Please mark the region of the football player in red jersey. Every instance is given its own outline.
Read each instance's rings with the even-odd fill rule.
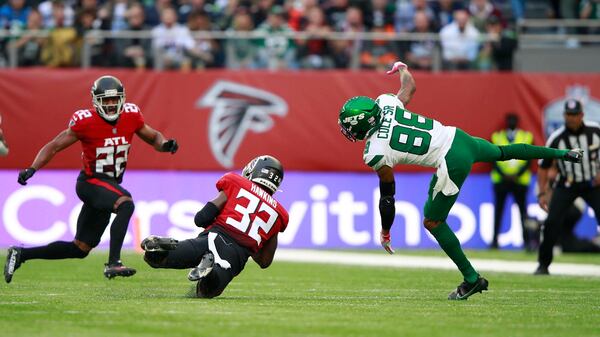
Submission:
[[[99,244],[102,235],[110,220],[111,213],[117,213],[110,228],[110,247],[108,263],[105,265],[104,274],[108,279],[118,276],[133,276],[137,270],[123,266],[120,260],[120,252],[130,219],[134,211],[134,204],[130,193],[120,186],[126,166],[133,135],[137,134],[140,138],[160,152],[176,153],[178,146],[174,139],[166,140],[163,135],[146,124],[138,106],[132,103],[125,103],[125,92],[122,83],[114,76],[102,76],[94,82],[91,91],[93,108],[76,111],[73,115],[67,128],[43,147],[38,153],[31,166],[19,173],[18,182],[23,185],[41,168],[49,162],[57,152],[61,151],[78,141],[82,144],[83,169],[77,180],[76,191],[83,204],[77,222],[77,230],[73,241],[57,241],[44,246],[30,248],[10,247],[4,270],[5,281],[9,284],[16,269],[24,262],[31,259],[48,259],[85,258],[93,248]]]
[[[166,237],[150,236],[142,241],[141,246],[145,252],[144,259],[153,268],[166,268],[179,269],[192,268],[188,275],[189,281],[197,281],[196,292],[197,297],[210,298],[219,296],[232,279],[242,271],[250,256],[262,268],[267,268],[272,262],[277,245],[278,233],[285,231],[289,218],[288,213],[280,203],[272,197],[282,181],[284,172],[281,163],[274,157],[265,155],[255,158],[245,167],[241,176],[234,173],[226,173],[216,184],[218,195],[205,205],[195,216],[195,222],[197,226],[206,228],[198,237],[179,242],[174,239]]]

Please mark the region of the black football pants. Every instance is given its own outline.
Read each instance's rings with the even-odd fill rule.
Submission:
[[[553,247],[558,241],[562,226],[569,209],[577,197],[582,197],[585,201],[595,212],[597,221],[600,214],[600,187],[592,187],[588,184],[575,184],[569,188],[563,187],[557,187],[554,191],[549,206],[549,213],[543,227],[543,237],[539,248],[538,261],[541,266],[547,267],[551,264],[553,257]]]
[[[155,268],[184,269],[197,267],[204,254],[211,250],[215,258],[215,263],[212,272],[198,283],[197,288],[199,297],[206,297],[210,298],[220,295],[230,281],[242,271],[250,255],[249,251],[245,248],[240,246],[227,235],[216,229],[211,229],[201,233],[198,237],[179,242],[175,250],[160,252],[145,252],[145,261],[151,266]],[[219,260],[223,261],[220,265]]]

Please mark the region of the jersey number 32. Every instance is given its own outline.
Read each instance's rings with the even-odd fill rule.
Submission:
[[[237,204],[234,209],[243,216],[239,221],[231,217],[226,218],[226,223],[234,227],[250,236],[260,244],[262,239],[258,232],[259,228],[262,228],[265,233],[269,232],[277,219],[278,213],[271,206],[266,203],[261,201],[257,196],[242,188],[239,191],[236,197],[237,200],[244,198],[248,200],[248,205],[244,206]],[[266,223],[261,217],[257,216],[261,213],[266,213],[268,216]],[[254,215],[254,218],[251,222],[251,215]]]

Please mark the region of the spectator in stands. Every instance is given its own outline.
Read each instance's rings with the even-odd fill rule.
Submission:
[[[77,39],[75,47],[74,60],[74,64],[81,64],[81,56],[84,45],[84,42],[90,43],[91,47],[90,49],[92,58],[96,57],[100,54],[101,48],[100,41],[84,41],[86,33],[91,30],[99,28],[100,27],[93,27],[96,22],[96,18],[97,12],[93,9],[84,9],[79,11],[78,12],[76,18],[75,27],[74,27],[77,33]]]
[[[480,56],[481,63],[480,64],[480,70],[488,70],[511,71],[513,67],[513,55],[517,45],[516,35],[513,31],[503,28],[498,18],[492,15],[488,20],[486,26],[488,37],[491,40],[484,43]]]
[[[187,52],[191,58],[191,67],[198,70],[213,67],[217,64],[219,51],[219,45],[215,40],[208,38],[201,37],[194,39],[194,47]],[[209,17],[204,11],[197,11],[189,14],[187,26],[191,33],[192,32],[211,31],[211,22]]]
[[[158,69],[188,69],[190,66],[190,61],[186,54],[194,48],[194,41],[187,27],[177,23],[177,13],[173,7],[168,7],[163,9],[161,16],[161,24],[152,29],[152,47],[155,53],[155,62]]]
[[[152,60],[151,40],[142,38],[131,38],[127,39],[119,39],[115,40],[115,51],[117,58],[117,64],[121,66],[139,69],[143,69],[147,67],[151,64]],[[133,3],[126,13],[127,22],[126,30],[135,31],[143,31],[151,29],[145,23],[145,14],[144,7],[138,3]]]
[[[468,8],[471,19],[471,23],[477,28],[480,33],[486,33],[486,23],[488,19],[492,16],[496,16],[502,22],[503,27],[504,24],[501,11],[493,5],[492,1],[486,0],[471,0]]]
[[[366,27],[364,22],[362,10],[359,7],[353,6],[347,8],[346,15],[346,21],[343,27],[343,31],[347,33],[361,33],[366,31]],[[362,50],[365,42],[364,40],[345,40],[346,47],[344,52],[348,55],[348,59],[355,62],[360,60],[352,60],[351,56],[354,50]],[[356,67],[360,65],[357,63],[355,64],[351,64],[352,67]]]
[[[340,39],[338,40],[330,40],[329,43],[331,49],[331,53],[333,61],[334,68],[339,69],[345,69],[350,66],[351,58],[351,53],[349,50],[349,41]]]
[[[410,41],[407,45],[405,58],[412,69],[416,69],[431,70],[432,68],[436,45],[436,40],[429,40]],[[424,11],[416,11],[414,18],[414,24],[415,28],[410,32],[417,33],[431,33],[434,31],[431,23],[427,15]]]
[[[349,6],[349,0],[328,0],[325,5],[325,13],[329,24],[334,31],[342,31],[345,25],[346,19],[347,10]]]
[[[255,27],[260,27],[267,19],[274,6],[280,6],[275,0],[257,0],[253,1],[250,7],[250,13],[252,17]],[[283,13],[283,8],[281,10]]]
[[[155,0],[151,3],[154,5],[150,6],[146,5],[145,10],[145,24],[150,27],[154,27],[158,26],[161,22],[161,16],[164,9],[172,7],[172,0]]]
[[[434,26],[436,30],[449,24],[453,21],[453,17],[454,11],[464,8],[462,1],[448,0],[441,0],[432,2],[432,9],[434,13]]]
[[[362,43],[360,58],[361,68],[375,69],[380,71],[391,67],[396,61],[400,52],[400,51],[397,41],[375,40],[367,40]],[[372,32],[394,34],[393,28],[384,26],[375,26],[372,28]]]
[[[98,9],[98,0],[79,0],[78,3],[78,5],[76,6],[79,10],[83,10],[92,9],[97,11]]]
[[[102,28],[106,30],[114,31],[121,31],[126,29],[127,25],[126,13],[130,5],[130,0],[109,0],[100,8],[98,12],[98,16],[102,21]]]
[[[295,68],[295,45],[292,39],[279,34],[292,32],[287,23],[284,10],[281,6],[273,6],[265,22],[256,29],[256,32],[263,33],[267,35],[264,39],[259,39],[257,42],[258,47],[257,54],[257,63],[260,68],[267,68],[272,70],[290,68]]]
[[[219,2],[213,4],[212,9],[212,22],[215,29],[223,30],[224,31],[229,29],[232,27],[234,18],[237,13],[241,11],[249,11],[245,6],[239,6],[239,0],[228,0],[226,3],[219,6]]]
[[[254,44],[252,40],[246,39],[229,39],[226,43],[226,64],[228,68],[235,69],[240,69],[255,68],[256,66],[255,60],[257,51],[256,45]],[[239,10],[237,14],[234,16],[231,28],[229,30],[232,32],[251,32],[254,28],[252,19],[248,12],[244,10]]]
[[[189,23],[188,18],[192,13],[196,13],[201,12],[206,13],[210,6],[205,0],[182,0],[178,1],[179,6],[177,10],[178,14],[179,23],[184,24]]]
[[[310,8],[306,14],[306,19],[301,21],[307,21],[304,25],[300,27],[302,31],[310,34],[316,38],[307,39],[307,40],[298,39],[296,42],[298,49],[298,59],[302,68],[320,69],[333,67],[333,62],[329,54],[329,41],[323,38],[318,38],[325,34],[331,32],[331,28],[327,25],[323,11],[319,6]]]
[[[579,18],[583,19],[594,20],[598,20],[600,17],[600,1],[596,0],[581,0],[579,7]],[[586,33],[591,34],[600,34],[600,28],[596,27],[588,27],[585,30]]]
[[[371,7],[370,9],[365,16],[366,25],[371,28],[374,27],[384,27],[386,31],[391,28],[393,31],[395,9],[393,5],[390,1],[384,0],[371,0]]]
[[[49,34],[47,41],[42,50],[41,55],[42,62],[49,67],[68,67],[74,65],[76,48],[77,34],[75,28],[66,26],[65,5],[61,2],[54,2],[52,7],[53,15],[52,21],[54,25]]]
[[[40,12],[33,8],[29,13],[27,20],[26,31],[19,37],[13,41],[14,47],[17,48],[18,58],[18,66],[35,66],[41,64],[40,57],[43,43],[45,39],[41,37],[36,36],[35,31],[42,31],[42,18]]]
[[[289,6],[288,13],[288,24],[293,30],[298,31],[303,30],[303,27],[306,27],[308,18],[310,16],[310,12],[313,8],[317,8],[324,12],[322,6],[319,6],[319,0],[301,0],[290,3],[289,1],[286,6]]]
[[[9,29],[20,28],[26,26],[28,18],[29,12],[32,9],[28,6],[26,6],[25,0],[10,0],[0,7],[0,29]]]
[[[60,24],[63,27],[72,27],[74,23],[75,16],[74,3],[70,0],[47,0],[40,3],[38,7],[39,12],[42,15],[44,28],[52,28],[57,27],[54,16],[55,8],[60,7],[60,10],[64,13],[62,21]]]
[[[433,10],[429,7],[426,0],[413,0],[411,1],[406,1],[402,2],[398,5],[396,9],[395,26],[397,32],[409,32],[414,29],[414,16],[417,11],[423,11],[427,16],[430,22],[434,20],[434,14]]]
[[[479,49],[479,33],[475,27],[469,22],[469,14],[465,9],[455,11],[454,17],[454,21],[450,24],[442,28],[440,32],[440,39],[442,47],[443,64],[445,69],[450,70],[467,70],[472,69],[473,64],[477,57]]]

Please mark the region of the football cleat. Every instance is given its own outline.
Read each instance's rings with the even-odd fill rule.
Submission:
[[[105,264],[104,272],[104,276],[108,278],[109,279],[111,279],[117,276],[127,277],[132,276],[136,273],[136,270],[132,268],[127,267],[122,264],[120,260],[113,264]]]
[[[576,163],[581,163],[583,154],[583,150],[579,149],[571,149],[563,156],[563,160]]]
[[[166,237],[162,237],[151,235],[143,240],[140,244],[141,249],[147,252],[164,251],[175,250],[178,244],[178,240],[172,238]]]
[[[198,281],[205,277],[212,271],[214,264],[214,255],[210,252],[206,252],[203,256],[198,266],[190,270],[188,276],[188,280],[193,281]]]
[[[536,270],[535,269],[534,275],[548,275],[550,274],[548,268],[541,265],[539,265]]]
[[[22,248],[13,246],[8,249],[6,262],[4,268],[4,276],[6,283],[10,283],[12,279],[14,272],[19,268],[22,263],[21,258]]]
[[[484,278],[478,275],[478,279],[473,283],[469,283],[465,281],[460,284],[457,289],[452,292],[448,295],[448,300],[466,300],[472,295],[478,292],[482,294],[482,291],[487,290],[489,282]]]

